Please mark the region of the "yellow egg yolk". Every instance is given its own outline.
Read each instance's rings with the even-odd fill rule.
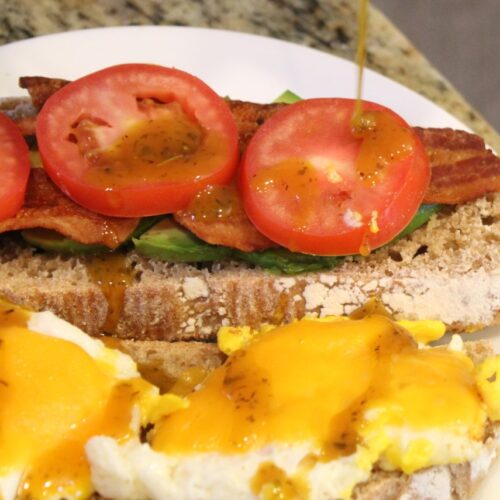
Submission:
[[[20,469],[24,474],[17,498],[46,498],[63,497],[67,494],[79,498],[87,498],[92,492],[89,467],[84,455],[84,444],[93,435],[110,435],[121,441],[128,439],[132,431],[130,427],[133,407],[140,392],[149,385],[141,379],[117,380],[110,373],[109,368],[103,367],[77,345],[71,342],[35,333],[22,326],[4,326],[0,331],[0,476]]]
[[[369,409],[381,408],[390,416],[383,421],[418,431],[425,428],[445,429],[463,426],[470,430],[469,437],[480,439],[485,417],[481,400],[475,387],[473,365],[464,354],[445,349],[420,350],[409,334],[385,316],[373,315],[360,320],[320,322],[312,320],[302,320],[257,336],[244,347],[232,354],[225,363],[208,377],[200,390],[189,396],[189,407],[164,418],[157,426],[152,441],[154,449],[168,453],[219,452],[236,453],[259,449],[270,443],[314,443],[320,460],[329,460],[353,453],[360,442],[366,422],[365,414]]]

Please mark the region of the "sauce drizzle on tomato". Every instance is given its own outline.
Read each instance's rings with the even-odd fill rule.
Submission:
[[[222,159],[227,153],[226,145],[218,133],[205,130],[182,110],[178,103],[172,103],[158,111],[159,116],[152,117],[129,126],[121,138],[109,147],[101,149],[90,149],[85,154],[89,167],[85,175],[86,180],[97,186],[108,187],[128,186],[131,182],[157,181],[181,182],[194,178],[199,180],[217,169]],[[86,122],[84,127],[90,126]]]
[[[356,56],[356,62],[358,66],[357,95],[352,121],[353,126],[357,127],[361,118],[363,113],[362,104],[362,93],[363,75],[366,58],[366,42],[369,0],[359,0],[358,11],[358,42]]]
[[[353,136],[362,140],[356,162],[356,168],[362,180],[370,185],[374,185],[379,181],[390,164],[404,159],[414,152],[414,135],[409,128],[397,122],[392,115],[382,111],[364,111],[359,120],[352,130]]]
[[[217,185],[208,185],[195,196],[184,212],[189,214],[192,220],[211,222],[226,220],[235,217],[240,217],[244,216],[244,210],[239,191],[235,185],[227,185],[223,186]]]
[[[315,209],[320,191],[320,176],[316,167],[309,161],[299,158],[292,157],[269,167],[258,170],[253,176],[251,183],[251,187],[259,193],[265,193],[274,190],[281,190],[286,192],[288,196],[289,209],[292,214],[293,223],[296,229],[299,230],[310,222],[316,211]]]

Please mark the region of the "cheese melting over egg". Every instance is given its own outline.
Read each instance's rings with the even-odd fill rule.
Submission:
[[[433,428],[445,428],[467,433],[474,439],[482,439],[482,426],[486,417],[475,384],[473,363],[463,354],[444,349],[419,350],[413,338],[386,317],[374,316],[361,320],[322,322],[305,320],[279,328],[259,337],[232,355],[225,364],[209,377],[201,390],[191,395],[189,407],[170,416],[159,425],[154,434],[153,448],[169,453],[211,452],[236,453],[260,448],[271,442],[291,443],[310,442],[318,449],[318,458],[325,461],[354,453],[368,425],[373,426],[374,418],[366,419],[367,413],[373,415],[377,409],[386,414],[384,424],[416,430]]]
[[[124,443],[138,435],[139,427],[146,419],[158,398],[158,390],[140,378],[133,361],[126,355],[106,348],[100,341],[92,339],[76,328],[48,312],[34,313],[0,300],[0,499],[7,500],[15,498],[28,499],[88,498],[93,491],[88,463],[85,457],[84,446],[90,437],[97,435],[111,436],[119,443]]]
[[[372,314],[363,319],[329,318],[325,320],[303,320],[278,328],[267,327],[255,335],[246,326],[241,329],[243,342],[236,346],[237,328],[231,331],[232,353],[224,364],[209,375],[198,390],[188,396],[185,408],[158,419],[146,445],[121,446],[111,439],[93,438],[86,446],[100,493],[117,498],[190,499],[243,498],[284,499],[315,498],[349,498],[356,484],[369,478],[375,462],[387,470],[401,470],[407,474],[429,466],[474,460],[481,452],[488,410],[477,388],[474,364],[463,352],[442,347],[428,348],[417,342],[402,326],[379,314]],[[432,323],[405,324],[424,338],[436,336],[440,326]],[[128,481],[133,485],[127,491],[120,479],[123,470],[109,464],[126,463]],[[114,458],[105,464],[99,457],[104,453]]]

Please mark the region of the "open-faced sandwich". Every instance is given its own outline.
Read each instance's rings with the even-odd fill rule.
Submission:
[[[362,117],[352,124],[354,101],[343,99],[314,99],[294,103],[254,104],[220,98],[200,80],[181,71],[149,65],[130,64],[108,68],[73,82],[37,77],[21,78],[21,85],[28,89],[32,100],[8,100],[2,105],[16,125],[2,118],[3,189],[16,199],[2,195],[0,293],[36,309],[49,308],[93,334],[106,333],[129,339],[212,340],[221,326],[244,324],[256,327],[264,323],[278,324],[308,315],[346,314],[363,304],[370,296],[379,296],[395,317],[442,319],[452,331],[473,330],[500,321],[500,196],[500,159],[475,135],[457,130],[412,128],[393,112],[374,103],[364,103]],[[28,152],[20,134],[29,142],[32,166],[28,179]]]

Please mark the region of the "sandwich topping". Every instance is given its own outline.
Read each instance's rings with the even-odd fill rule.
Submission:
[[[44,235],[48,239],[57,240],[57,235],[62,235],[67,238],[85,245],[101,245],[96,249],[114,249],[129,239],[139,223],[139,218],[121,218],[104,216],[88,210],[72,201],[52,182],[43,169],[37,168],[31,171],[22,207],[11,217],[0,221],[0,232],[37,228],[38,234]]]
[[[22,136],[15,123],[11,121],[8,117],[0,112],[0,171],[2,178],[2,183],[0,187],[0,220],[14,216],[23,204],[25,192],[30,170],[30,165],[28,152],[28,148]]]
[[[37,137],[45,169],[62,190],[78,202],[79,217],[86,210],[117,216],[174,212],[175,219],[204,242],[225,247],[212,253],[265,265],[269,257],[258,252],[277,253],[272,247],[285,247],[306,261],[309,254],[319,255],[366,254],[390,240],[406,227],[408,231],[424,222],[433,211],[426,210],[412,219],[422,200],[426,203],[462,203],[500,188],[500,160],[475,136],[463,131],[411,128],[392,112],[372,103],[362,103],[360,119],[353,124],[354,101],[338,99],[309,100],[295,104],[259,105],[237,101],[224,102],[195,77],[179,71],[148,65],[125,65],[108,68],[74,82],[37,77],[23,77],[20,84],[28,89],[35,105],[42,109],[38,117]],[[38,227],[55,230],[77,242],[89,244],[89,231],[72,230],[73,223],[58,223],[34,206],[26,214],[3,221],[0,231]],[[235,179],[237,129],[242,157],[240,172]],[[129,238],[118,237],[103,244],[112,248]],[[74,202],[62,194],[68,214]],[[283,255],[274,256],[275,264],[284,261]],[[430,184],[426,156],[432,168]],[[329,267],[335,263],[324,261],[320,265]],[[105,99],[114,105],[100,105]],[[30,132],[24,120],[21,128]],[[290,270],[304,266],[287,265]],[[34,244],[44,239],[30,238]]]
[[[361,253],[360,248],[365,247],[365,252],[387,243],[406,227],[419,208],[430,178],[430,169],[424,150],[417,135],[402,119],[388,109],[373,103],[363,102],[363,118],[354,129],[351,123],[356,101],[348,99],[310,99],[291,105],[275,114],[259,128],[247,148],[241,165],[240,186],[246,213],[254,225],[270,239],[293,251],[323,255],[341,255]]]
[[[225,102],[198,78],[181,71],[152,65],[131,64],[112,67],[89,75],[64,87],[49,98],[37,117],[36,136],[45,169],[54,182],[76,202],[93,211],[107,215],[123,217],[154,215],[173,212],[183,207],[207,184],[225,184],[230,180],[236,167],[237,155],[237,132],[234,120]]]

